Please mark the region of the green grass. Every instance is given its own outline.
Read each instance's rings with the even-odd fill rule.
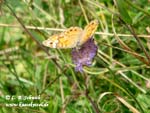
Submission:
[[[146,0],[138,0],[134,1],[126,0],[122,1],[118,0],[40,0],[1,0],[0,5],[0,63],[0,113],[48,113],[106,113],[110,112],[115,113],[150,113],[150,44],[150,29],[149,25],[150,21],[150,3]],[[71,26],[78,26],[83,28],[89,22],[94,19],[98,20],[100,24],[94,37],[98,47],[98,51],[91,67],[84,67],[84,73],[75,72],[74,67],[76,66],[72,63],[71,56],[71,49],[58,49],[46,48],[41,45],[41,42],[53,34],[58,33]],[[25,107],[19,106],[20,102],[25,103],[41,104],[44,103],[45,107],[41,106],[31,107],[30,105]],[[36,97],[40,95],[40,99],[31,99],[30,97]],[[24,97],[19,100],[19,96]],[[36,27],[40,27],[37,30]]]

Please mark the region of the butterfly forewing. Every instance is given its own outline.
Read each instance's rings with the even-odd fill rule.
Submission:
[[[82,29],[78,27],[72,27],[66,30],[66,31],[61,33],[57,35],[52,35],[54,36],[49,37],[49,39],[48,39],[44,41],[43,40],[43,45],[44,45],[51,48],[74,48],[77,44],[77,43],[79,40],[79,38],[82,32]]]
[[[64,37],[59,38],[58,41],[61,43],[58,43],[57,47],[60,48],[72,48],[76,47],[76,46],[78,42],[80,37],[83,30],[81,28],[77,27],[72,27],[70,28],[63,33]]]

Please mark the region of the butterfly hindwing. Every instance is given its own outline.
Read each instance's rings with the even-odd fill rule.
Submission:
[[[86,25],[82,34],[82,38],[81,36],[80,41],[79,45],[80,45],[84,44],[88,39],[89,41],[89,37],[90,39],[94,34],[97,29],[98,25],[98,20],[95,20],[91,21],[87,26]]]

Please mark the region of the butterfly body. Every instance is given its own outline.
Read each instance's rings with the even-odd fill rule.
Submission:
[[[83,44],[89,39],[93,36],[98,26],[98,21],[96,20],[92,21],[84,28],[84,30],[81,29],[83,28],[75,27],[71,27],[65,31],[59,34],[54,35],[50,36],[47,40],[43,41],[43,45],[47,47],[54,48],[58,48],[62,49],[69,48],[74,48],[78,46],[81,46]]]

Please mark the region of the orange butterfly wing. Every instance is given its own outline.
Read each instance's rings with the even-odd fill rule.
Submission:
[[[89,40],[94,34],[97,29],[98,25],[98,20],[95,20],[91,21],[87,26],[86,25],[82,34],[82,38],[81,36],[79,45],[81,45],[85,43],[87,40],[88,42],[88,38]]]
[[[70,28],[64,32],[62,32],[62,33],[51,36],[50,38],[44,41],[43,40],[43,45],[44,45],[51,48],[72,48],[76,47],[77,44],[79,40],[81,34],[83,30],[81,28],[77,27],[72,27]]]

